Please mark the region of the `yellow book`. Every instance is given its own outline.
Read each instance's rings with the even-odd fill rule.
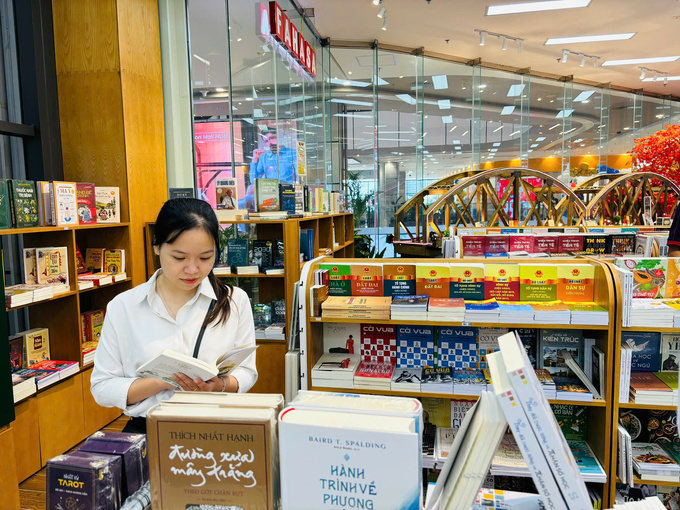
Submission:
[[[557,266],[549,264],[523,264],[519,266],[520,282],[520,301],[555,301],[557,292]]]

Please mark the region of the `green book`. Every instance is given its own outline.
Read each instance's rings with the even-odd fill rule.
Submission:
[[[7,187],[7,181],[4,179],[0,179],[0,229],[6,229],[12,227],[11,217]]]
[[[258,212],[275,211],[280,211],[279,192],[279,183],[278,179],[255,178],[255,192],[256,208]]]
[[[227,264],[234,266],[244,266],[248,265],[248,239],[244,238],[231,238],[227,240]]]
[[[563,434],[568,441],[574,440],[583,441],[587,441],[588,415],[587,409],[583,406],[563,404],[551,404],[551,408]]]
[[[658,442],[658,443],[673,461],[680,464],[680,443],[668,442],[663,442]]]
[[[329,296],[351,296],[351,266],[348,264],[320,264],[320,269],[329,271]]]
[[[35,189],[33,181],[11,179],[9,182],[9,188],[8,192],[11,202],[11,212],[13,225],[18,228],[31,227],[38,226],[38,218],[37,201]]]
[[[678,391],[678,375],[679,375],[677,371],[672,372],[670,371],[666,371],[662,372],[655,372],[654,375],[664,383],[672,390],[676,392]]]

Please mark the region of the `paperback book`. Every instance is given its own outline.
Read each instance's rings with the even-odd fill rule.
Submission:
[[[121,223],[120,202],[120,196],[119,187],[111,187],[95,186],[95,199],[97,211],[97,223]]]
[[[417,368],[420,372],[420,367],[428,365],[433,366],[435,358],[434,335],[434,327],[430,326],[419,326],[397,325],[396,368]]]
[[[484,264],[450,264],[450,292],[449,296],[452,298],[462,298],[468,300],[484,300],[484,281],[485,277],[484,272]]]
[[[97,223],[95,192],[95,185],[92,183],[86,183],[78,182],[76,185],[76,200],[77,206],[78,224],[84,225],[95,224]]]
[[[621,333],[621,342],[630,346],[632,351],[632,355],[631,372],[655,372],[659,370],[661,366],[661,333],[650,331],[625,331]]]
[[[560,351],[567,351],[577,363],[581,363],[583,358],[582,352],[583,348],[583,334],[581,330],[544,329],[539,330],[539,349],[538,368],[546,369],[554,377],[558,375],[567,376],[571,373]]]
[[[477,337],[477,328],[469,327],[449,327],[441,326],[437,328],[437,366],[442,367],[451,367],[455,369],[476,369],[479,364]]]
[[[411,264],[385,264],[383,267],[383,274],[384,296],[413,295],[416,293],[416,280],[415,265]]]

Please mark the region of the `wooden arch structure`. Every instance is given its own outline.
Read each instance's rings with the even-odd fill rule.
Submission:
[[[431,233],[436,234],[440,240],[444,230],[454,227],[474,227],[479,221],[489,226],[511,226],[580,225],[585,219],[585,204],[569,187],[561,182],[553,175],[526,168],[511,167],[484,171],[471,172],[464,180],[462,175],[446,184],[441,181],[435,183],[437,193],[429,193],[427,188],[404,204],[395,215],[394,234],[395,249],[398,253],[416,255],[427,250],[416,250],[415,246],[435,248],[437,243],[431,241]],[[406,213],[416,207],[424,208],[424,197],[432,194],[440,195],[435,202],[425,208],[421,215],[416,213],[415,236],[405,224]],[[496,186],[499,179],[506,180],[504,192],[498,193]],[[408,234],[409,240],[401,240],[402,229]]]
[[[627,218],[630,225],[644,225],[645,202],[648,202],[651,219],[652,223],[659,217],[666,215],[672,216],[680,196],[680,187],[666,177],[652,172],[636,172],[627,174],[619,174],[617,179],[613,180],[604,186],[587,202],[586,211],[586,218],[596,220],[598,224],[614,224],[615,217],[619,216],[622,220]]]

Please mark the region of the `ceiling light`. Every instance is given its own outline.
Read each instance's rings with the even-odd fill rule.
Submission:
[[[523,41],[519,41],[518,43],[518,47],[517,49],[519,54],[523,53]]]
[[[384,31],[386,31],[388,27],[388,23],[386,15],[385,15],[383,19],[383,24],[381,28]]]
[[[218,87],[214,90],[217,92],[225,92],[225,89],[221,87]]]
[[[586,62],[586,60],[585,56],[582,56],[580,63],[580,67],[584,67]]]
[[[606,61],[601,66],[631,65],[653,63],[673,62],[679,59],[680,56],[668,56],[664,57],[656,57],[633,59],[612,60]]]
[[[451,116],[444,116],[442,117],[442,121],[444,124],[448,124],[453,123],[453,117]]]
[[[646,69],[644,68],[639,68],[641,69],[640,80],[643,80],[645,78],[646,74]]]
[[[664,83],[662,84],[667,85],[668,83],[668,76],[666,76],[668,75],[664,76]]]
[[[436,76],[432,76],[432,80],[434,88],[437,89],[447,89],[448,87],[447,75],[438,75]]]
[[[382,1],[380,1],[380,8],[377,14],[377,17],[382,18],[385,16],[386,10],[384,6],[383,4],[382,6]]]
[[[557,124],[553,126],[547,129],[552,130],[560,126],[561,126],[561,124]]]
[[[558,45],[573,44],[593,42],[615,41],[620,40],[627,40],[632,38],[637,33],[620,33],[616,34],[597,35],[587,36],[577,36],[571,37],[551,38],[547,39],[544,45]]]
[[[480,40],[479,45],[484,47],[485,43],[486,32],[480,31]]]
[[[512,114],[515,109],[515,106],[504,106],[501,112],[501,115],[508,115]]]
[[[503,124],[502,124],[492,132],[494,132],[494,133],[502,129],[503,128]]]
[[[536,140],[538,142],[543,141],[547,138],[545,137],[537,137]]]
[[[583,102],[589,99],[591,95],[596,91],[592,90],[585,90],[587,91],[582,91],[574,100],[574,102]]]
[[[444,100],[438,100],[437,102],[439,109],[450,109],[451,107],[451,101],[448,99]]]
[[[377,5],[376,6],[380,4],[380,0],[374,0],[372,1],[373,5]]]
[[[565,63],[567,62],[568,54],[568,50],[563,50],[562,54],[561,63]]]
[[[680,76],[664,76],[664,81],[680,81]],[[648,77],[643,80],[644,82],[657,81],[650,77]]]
[[[505,51],[508,49],[508,43],[507,38],[503,37],[502,40],[502,50]]]
[[[510,86],[507,95],[507,97],[517,97],[521,95],[525,87],[525,84],[516,84]]]
[[[522,13],[544,11],[586,7],[589,5],[591,0],[549,0],[547,1],[529,2],[500,5],[491,5],[487,7],[486,15],[490,16],[494,15],[498,15]]]

